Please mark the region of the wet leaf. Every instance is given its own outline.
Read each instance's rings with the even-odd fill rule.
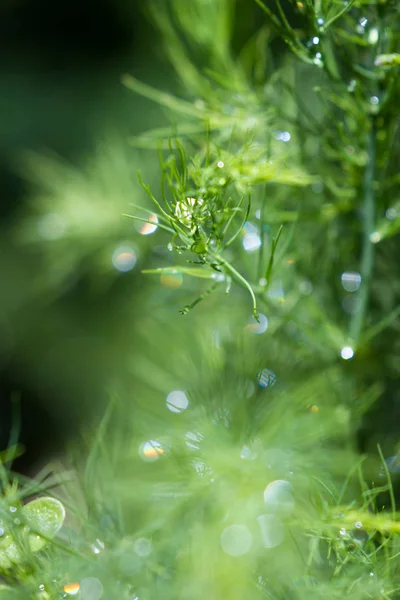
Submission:
[[[14,565],[22,562],[24,546],[29,548],[32,554],[42,550],[57,533],[62,526],[65,516],[65,509],[61,502],[51,497],[44,497],[32,501],[21,508],[21,525],[14,528],[12,532],[5,535],[0,539],[0,569],[4,570],[10,568]]]

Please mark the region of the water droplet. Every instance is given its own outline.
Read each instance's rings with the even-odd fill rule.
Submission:
[[[99,600],[103,593],[103,586],[99,579],[93,577],[89,577],[82,580],[80,584],[80,590],[83,600]]]
[[[285,533],[284,528],[281,521],[275,515],[271,514],[264,514],[256,518],[260,528],[263,544],[265,548],[273,548],[279,545],[283,542]]]
[[[150,555],[152,551],[152,541],[147,538],[140,538],[134,542],[134,549],[136,553],[137,554],[142,557],[146,557]]]
[[[212,273],[211,278],[217,282],[224,282],[225,280],[225,275],[222,273]]]
[[[200,448],[200,443],[204,438],[204,437],[201,433],[197,432],[192,432],[190,431],[185,433],[185,442],[186,446],[192,450],[199,450]]]
[[[322,56],[320,52],[316,53],[314,60],[313,58],[313,63],[317,66],[321,68],[323,67],[323,65]]]
[[[207,475],[212,475],[213,471],[204,461],[198,460],[192,460],[192,465],[197,475],[202,478],[203,477]],[[215,480],[213,478],[209,480],[212,482]]]
[[[0,537],[2,537],[4,535],[5,531],[3,527],[0,527]]]
[[[397,217],[398,216],[398,212],[396,208],[391,207],[387,209],[385,215],[388,220],[395,220]]]
[[[257,234],[249,233],[251,234],[245,234],[242,244],[245,251],[250,252],[257,251],[260,247],[262,242],[260,236]]]
[[[325,22],[323,18],[319,18],[317,19],[317,23],[319,26],[323,26]]]
[[[375,28],[371,28],[368,34],[368,40],[369,44],[374,45],[379,41],[379,31],[378,29],[374,27]]]
[[[370,234],[370,241],[375,244],[381,241],[382,237],[381,233],[377,231],[376,231]]]
[[[148,462],[152,462],[158,459],[164,452],[162,445],[158,441],[154,440],[150,440],[143,443],[139,448],[139,454],[143,460]]]
[[[368,24],[368,19],[364,17],[360,19],[355,28],[357,33],[361,35],[365,33],[365,29],[367,24]]]
[[[358,290],[361,284],[362,278],[360,273],[356,272],[352,272],[343,272],[341,276],[341,282],[344,289],[349,292],[354,292]]]
[[[15,513],[17,510],[18,509],[14,506],[10,506],[9,510],[11,511],[9,512]]]
[[[289,516],[294,511],[295,503],[292,493],[293,489],[291,484],[284,480],[275,480],[268,484],[264,492],[264,502],[269,513],[273,513],[280,516],[285,517]]]
[[[353,79],[351,79],[347,87],[347,90],[350,92],[354,92],[357,86],[357,80]]]
[[[344,346],[341,350],[340,354],[343,359],[346,360],[352,359],[354,355],[354,351],[352,347],[350,346]]]
[[[346,535],[346,530],[345,528],[341,528],[339,532],[341,536],[342,534],[342,536]]]
[[[257,250],[261,245],[261,239],[259,235],[257,226],[250,222],[246,222],[243,229],[244,233],[242,244],[244,249],[249,252]]]
[[[175,289],[179,288],[182,284],[183,280],[183,276],[180,272],[175,269],[165,269],[162,273],[160,277],[160,282],[162,286],[171,289]]]
[[[378,105],[380,101],[378,97],[376,96],[372,96],[370,99],[370,103],[373,105]]]
[[[101,540],[97,538],[93,544],[91,544],[91,549],[94,554],[100,554],[101,551],[104,550],[105,546],[104,542]]]
[[[278,141],[287,142],[289,142],[291,138],[291,134],[287,131],[279,131],[274,134],[274,138]]]
[[[16,526],[18,526],[22,523],[21,522],[19,518],[15,518],[14,521],[13,521]]]
[[[312,42],[314,45],[318,45],[320,41],[320,38],[318,36],[314,36],[312,39]]]
[[[112,256],[112,263],[115,269],[121,272],[127,272],[133,269],[136,264],[137,258],[136,254],[132,247],[125,245],[123,245],[116,248]]]
[[[46,590],[45,589],[45,585],[44,584],[40,584],[39,586],[39,590],[42,591]]]
[[[276,375],[272,370],[268,369],[264,369],[258,374],[257,379],[257,381],[260,387],[265,388],[270,388],[274,386],[276,382]]]
[[[222,161],[218,161],[217,166],[219,168],[223,168],[224,166],[224,162]]]
[[[252,451],[250,447],[246,445],[245,444],[242,448],[240,455],[240,458],[244,460],[254,460],[258,457],[257,456],[256,452]]]
[[[317,52],[315,56],[315,58],[319,60],[322,59],[322,54],[319,52]]]
[[[370,572],[369,575],[370,577],[374,577],[376,575],[372,572]]]
[[[64,592],[69,595],[75,595],[79,592],[80,588],[80,584],[77,582],[73,582],[75,583],[72,583],[64,585]]]
[[[355,526],[358,530],[359,529],[362,527],[362,523],[361,521],[357,521],[355,524]]]
[[[139,229],[139,233],[142,235],[149,235],[153,233],[157,230],[158,226],[158,219],[156,214],[153,213],[149,215],[148,220],[149,221],[151,222],[146,223],[141,223]]]
[[[173,251],[173,245],[170,241],[167,246],[167,248],[169,251]]]
[[[179,413],[186,409],[189,405],[189,401],[186,395],[183,391],[176,390],[169,393],[166,399],[166,406],[170,411],[175,413]]]
[[[259,313],[258,317],[260,318],[258,322],[253,315],[249,318],[248,323],[244,328],[244,331],[247,332],[260,335],[266,331],[268,327],[268,321],[267,317],[263,314]]]
[[[245,555],[251,548],[253,539],[249,529],[243,525],[235,524],[226,528],[222,533],[220,539],[220,543],[223,550],[228,555],[237,557]]]
[[[267,279],[265,278],[260,278],[259,283],[259,284],[261,287],[265,287],[267,284]]]

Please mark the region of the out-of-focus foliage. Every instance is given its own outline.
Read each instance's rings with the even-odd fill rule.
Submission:
[[[383,444],[360,456],[356,435],[372,405],[381,407],[399,381],[399,315],[398,248],[398,99],[399,8],[394,2],[338,1],[272,3],[219,0],[151,0],[150,14],[162,34],[168,59],[179,77],[178,88],[163,92],[126,74],[122,83],[161,107],[173,124],[132,137],[134,151],[107,144],[83,174],[45,158],[30,159],[30,172],[40,179],[33,217],[15,232],[19,240],[39,248],[46,258],[41,289],[55,292],[82,263],[89,266],[87,279],[99,283],[127,277],[141,269],[151,273],[134,279],[146,288],[125,297],[122,314],[118,302],[109,305],[110,341],[109,405],[101,422],[85,427],[81,443],[73,442],[69,459],[77,477],[57,485],[56,494],[66,507],[67,519],[57,542],[26,570],[3,573],[8,582],[20,581],[22,597],[77,593],[84,599],[113,598],[245,598],[296,599],[323,598],[398,598],[399,515],[396,509],[399,463],[396,430],[388,431]],[[239,51],[234,39],[251,23],[248,43]],[[138,166],[142,188],[134,178]]]

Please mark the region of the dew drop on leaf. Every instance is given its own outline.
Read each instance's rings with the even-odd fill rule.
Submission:
[[[186,409],[189,405],[189,401],[184,391],[174,390],[167,395],[166,402],[167,407],[170,411],[175,413],[179,413]]]
[[[223,550],[228,555],[236,557],[242,556],[248,552],[252,545],[253,538],[248,528],[245,525],[235,524],[226,528],[222,533],[220,539],[220,543]]]
[[[279,518],[272,514],[264,514],[257,517],[257,521],[259,525],[261,533],[262,541],[265,548],[273,548],[279,545],[283,542],[285,535],[284,528],[282,523]]]
[[[99,600],[103,594],[103,586],[99,579],[93,577],[89,577],[82,580],[80,584],[80,593],[83,600]]]
[[[264,502],[268,512],[284,517],[288,516],[294,511],[295,503],[293,496],[293,489],[291,484],[284,480],[275,480],[268,484],[264,492]]]
[[[263,388],[270,388],[274,386],[276,382],[276,374],[270,369],[264,369],[258,374],[257,379],[258,385]]]

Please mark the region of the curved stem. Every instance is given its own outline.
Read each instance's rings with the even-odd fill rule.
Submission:
[[[249,292],[251,296],[253,303],[253,314],[257,321],[259,321],[259,318],[257,308],[257,303],[254,291],[249,282],[228,262],[220,255],[212,255],[213,259],[223,264],[226,269],[232,274],[233,278],[240,282]]]
[[[370,294],[370,290],[374,260],[374,244],[371,240],[371,235],[374,231],[375,223],[375,194],[374,185],[376,158],[376,128],[375,119],[373,116],[368,144],[368,162],[365,169],[363,184],[363,243],[360,269],[362,278],[361,286],[356,299],[355,308],[350,324],[349,335],[356,347],[359,342],[361,333],[363,329]]]

